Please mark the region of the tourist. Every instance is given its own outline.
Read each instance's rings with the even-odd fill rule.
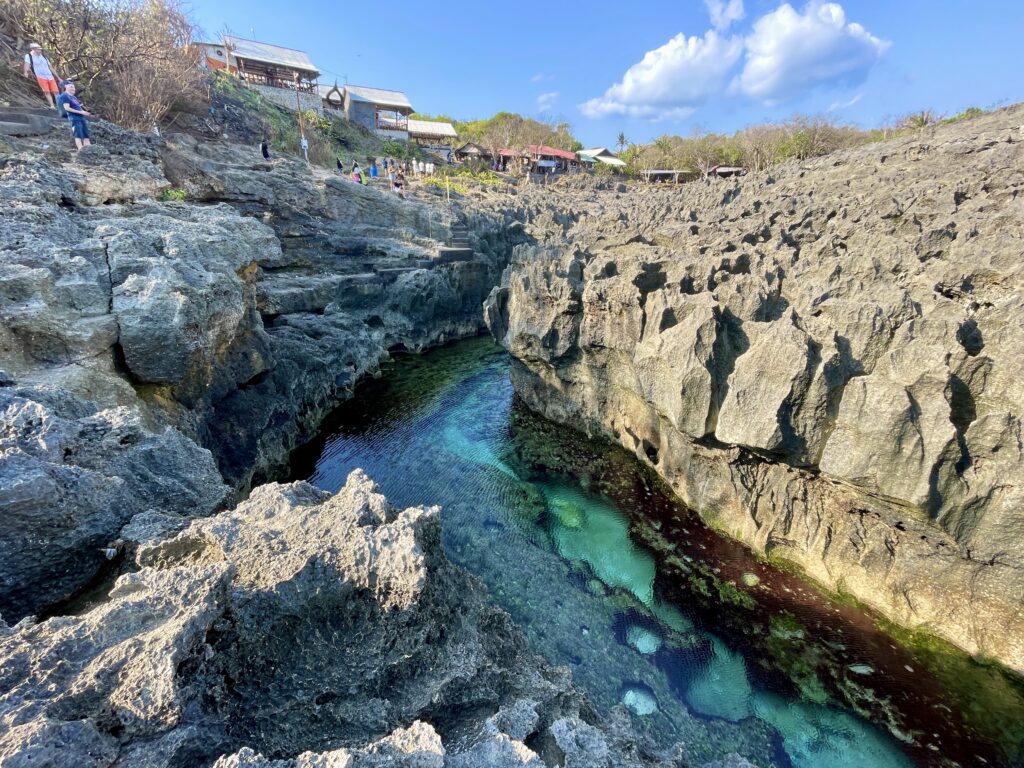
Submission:
[[[353,160],[352,169],[352,177],[355,182],[361,184],[362,182],[362,173],[357,161]]]
[[[338,173],[343,176],[345,175],[345,169],[344,164],[342,159],[339,155],[336,159],[336,165]]]
[[[378,168],[376,160],[371,160],[369,168],[369,174],[371,178],[378,178]]]
[[[397,191],[396,186],[396,174],[395,169],[393,163],[388,166],[388,171],[387,175],[391,191]]]
[[[262,156],[265,161],[271,161],[270,147],[268,139],[264,137],[261,142],[260,147]]]
[[[394,184],[395,190],[398,195],[404,199],[405,195],[404,196],[405,177],[403,172],[399,171],[396,176]]]
[[[57,83],[57,78],[50,63],[43,53],[42,46],[38,43],[32,43],[29,48],[29,53],[24,56],[23,74],[28,80],[34,77],[45,96],[51,108],[56,108],[55,100],[58,96],[59,91]]]
[[[90,133],[86,118],[91,116],[76,97],[76,87],[72,79],[64,82],[64,92],[57,99],[58,108],[62,110],[62,114],[69,120],[77,150],[81,150],[83,146],[91,145]]]

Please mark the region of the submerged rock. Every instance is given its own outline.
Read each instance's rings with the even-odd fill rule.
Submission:
[[[686,700],[690,707],[701,714],[734,722],[744,719],[752,714],[751,705],[753,690],[747,676],[746,667],[742,656],[730,650],[718,639],[714,638],[712,643],[713,653],[708,663],[691,683],[686,692]]]
[[[640,716],[645,716],[650,715],[658,710],[657,700],[651,691],[644,686],[629,686],[622,696],[622,703],[634,714]]]
[[[645,627],[633,624],[629,626],[626,632],[626,639],[629,645],[642,654],[647,655],[655,654],[661,647],[663,643],[662,637],[654,631]]]

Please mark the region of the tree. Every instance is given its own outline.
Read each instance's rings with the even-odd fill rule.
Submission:
[[[698,128],[686,145],[686,159],[690,167],[701,173],[703,179],[707,179],[712,169],[722,163],[721,141],[718,135],[701,132]]]
[[[618,149],[620,156],[624,149],[629,143],[624,133],[625,132],[620,131],[617,138],[616,145]]]
[[[58,72],[79,81],[91,108],[112,121],[132,128],[146,130],[153,126],[179,101],[189,99],[198,93],[201,79],[198,52],[191,44],[195,37],[193,27],[179,0],[4,0],[3,13],[6,25],[15,28],[19,36],[39,40],[47,50]]]

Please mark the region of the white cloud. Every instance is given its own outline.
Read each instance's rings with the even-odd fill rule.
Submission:
[[[835,101],[828,107],[827,112],[834,112],[843,110],[853,106],[860,102],[865,94],[859,93],[847,101]]]
[[[702,38],[694,36],[687,38],[682,32],[662,46],[645,54],[642,60],[628,69],[620,82],[607,89],[603,96],[589,100],[579,107],[587,117],[597,118],[615,114],[646,118],[680,119],[687,116],[711,94],[723,87],[728,74],[741,55],[743,48],[742,41],[736,37],[725,38],[710,29]]]
[[[719,31],[724,31],[733,23],[741,20],[745,17],[745,13],[743,0],[704,0],[710,16],[713,27]]]
[[[537,98],[537,107],[540,112],[549,112],[555,105],[559,96],[559,92],[548,92],[540,94]]]
[[[822,3],[814,0],[799,13],[787,3],[758,19],[744,42],[747,53],[743,71],[735,80],[734,87],[748,96],[772,104],[824,84],[851,84],[860,82],[891,44],[872,35],[860,24],[848,23],[842,6],[836,3]]]

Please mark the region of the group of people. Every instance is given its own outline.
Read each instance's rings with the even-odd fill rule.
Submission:
[[[370,159],[368,166],[368,171],[364,171],[360,166],[357,160],[353,160],[350,171],[346,171],[346,165],[340,156],[336,160],[337,172],[343,176],[350,175],[352,180],[357,183],[367,185],[370,179],[375,179],[384,176],[388,179],[390,190],[403,197],[406,183],[405,173],[409,167],[408,163],[401,163],[389,158],[382,158],[379,166],[376,159]]]
[[[91,144],[90,130],[86,118],[93,116],[85,109],[76,95],[76,85],[70,78],[62,81],[62,90],[58,88],[58,78],[52,65],[46,57],[40,43],[32,43],[24,59],[23,74],[27,79],[35,78],[51,108],[55,108],[60,116],[68,121],[77,149]]]

